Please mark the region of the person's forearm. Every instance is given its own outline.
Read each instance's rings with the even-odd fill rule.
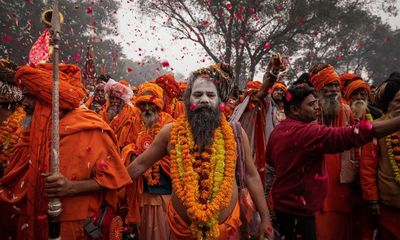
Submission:
[[[139,159],[132,162],[131,163],[127,168],[129,174],[132,179],[135,179],[141,175],[145,170],[142,164],[141,165]]]
[[[263,83],[261,87],[258,92],[254,95],[260,99],[262,99],[266,97],[268,93],[268,89],[269,89],[272,87],[276,80],[276,77],[271,74],[272,73],[266,72],[264,75],[263,79]]]
[[[103,188],[102,186],[97,183],[94,179],[88,179],[90,180],[75,181],[71,181],[71,188],[68,194],[70,196],[95,192],[101,191]]]
[[[400,130],[400,116],[394,118],[382,121],[377,121],[373,122],[373,133],[374,137],[379,138],[385,137],[386,136],[392,133]]]
[[[262,183],[260,178],[258,174],[254,176],[246,175],[246,184],[253,201],[260,215],[261,219],[261,220],[270,222],[270,217],[264,194],[264,190],[262,187]]]

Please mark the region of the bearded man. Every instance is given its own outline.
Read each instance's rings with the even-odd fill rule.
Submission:
[[[318,239],[356,239],[361,235],[353,227],[357,220],[356,209],[353,204],[361,199],[361,195],[354,192],[354,185],[358,179],[358,169],[359,163],[356,158],[354,149],[337,154],[325,154],[325,161],[327,165],[328,175],[328,193],[322,208],[316,215],[316,222]],[[318,94],[321,110],[321,115],[319,121],[322,125],[336,127],[342,127],[349,126],[355,123],[350,107],[342,100],[340,93],[340,88],[339,77],[334,68],[330,65],[322,63],[318,63],[310,69],[310,78],[311,82]]]
[[[133,125],[132,124],[132,119],[138,112],[137,108],[132,105],[131,100],[133,93],[131,89],[123,84],[110,79],[105,86],[105,93],[106,97],[109,102],[109,107],[105,110],[102,111],[102,117],[110,126],[113,130],[117,137],[120,149],[133,141],[128,137],[132,136],[129,134]]]
[[[109,103],[106,99],[104,90],[106,82],[99,82],[95,87],[94,95],[90,97],[89,98],[86,102],[85,105],[88,109],[95,111],[98,115],[102,109],[108,109],[109,105]]]
[[[0,179],[3,175],[4,171],[7,167],[9,162],[11,159],[12,149],[18,141],[19,137],[18,130],[25,115],[25,111],[21,105],[22,97],[23,99],[22,92],[15,84],[13,78],[18,66],[6,59],[1,59],[0,62]]]
[[[168,158],[164,157],[153,165],[145,174],[134,180],[133,184],[129,185],[126,192],[128,212],[127,217],[125,221],[130,225],[134,224],[138,225],[138,229],[139,239],[157,240],[160,239],[169,239],[170,233],[169,227],[165,223],[166,215],[166,211],[170,198],[172,186],[170,176],[170,162]],[[132,130],[130,133],[134,142],[126,146],[123,150],[122,156],[128,166],[136,157],[148,149],[156,135],[163,126],[173,121],[172,116],[163,111],[163,89],[156,84],[146,82],[140,86],[135,99],[135,104],[139,110],[139,114],[134,117]],[[135,232],[135,226],[132,226],[130,231]]]
[[[13,160],[5,175],[0,181],[0,204],[15,213],[17,221],[17,236],[10,236],[17,239],[48,239],[48,225],[47,214],[49,198],[59,198],[62,204],[62,212],[60,216],[61,227],[60,236],[64,239],[85,239],[91,235],[85,231],[83,223],[86,219],[101,228],[103,235],[107,236],[111,219],[107,216],[101,224],[97,219],[103,206],[107,206],[108,216],[113,216],[118,201],[117,190],[131,182],[120,159],[114,134],[109,126],[96,116],[94,112],[83,108],[78,108],[85,94],[84,88],[81,82],[81,73],[79,68],[74,65],[60,65],[60,145],[59,149],[60,173],[50,176],[51,139],[52,65],[53,64],[40,64],[33,67],[29,66],[22,67],[17,71],[15,79],[22,89],[25,96],[23,103],[26,109],[27,117],[23,125],[25,131],[22,132],[20,141],[14,149]],[[8,217],[1,214],[1,218]]]
[[[374,205],[378,207],[378,231],[380,239],[386,240],[393,239],[400,239],[400,230],[398,226],[400,219],[400,173],[399,169],[400,165],[400,146],[399,141],[400,137],[400,133],[397,132],[378,139],[379,154],[377,156],[377,161],[371,164],[372,170],[368,176],[370,177],[365,179],[364,184],[369,186],[377,192],[378,197],[370,200],[375,200]],[[397,118],[400,114],[400,72],[395,72],[390,75],[388,79],[378,87],[375,96],[375,101],[385,114],[376,122],[381,122],[386,119],[390,119]]]
[[[237,143],[232,128],[220,111],[218,106],[228,99],[232,80],[232,70],[230,66],[222,63],[194,71],[186,92],[185,101],[187,115],[182,116],[173,124],[169,124],[163,127],[150,147],[133,162],[128,167],[131,177],[135,179],[142,174],[157,161],[169,154],[171,163],[172,195],[168,210],[168,222],[174,239],[239,239],[238,229],[241,224],[240,217],[240,208],[238,202],[238,190],[236,182],[235,169],[237,156],[236,151],[236,144],[243,146],[245,153],[245,176],[239,176],[244,177],[251,196],[261,216],[261,222],[259,230],[259,239],[264,239],[265,234],[272,233],[272,229],[260,179],[252,160],[247,137],[243,129],[240,130],[244,141]]]
[[[356,148],[354,149],[359,165],[360,183],[364,202],[359,201],[357,204],[359,219],[356,226],[354,226],[361,235],[361,239],[373,239],[375,227],[373,223],[373,217],[376,217],[379,212],[378,197],[378,193],[375,184],[370,184],[370,179],[375,179],[376,167],[376,144],[371,142],[364,145],[360,148]],[[370,92],[370,85],[355,74],[351,73],[341,75],[341,79],[343,76],[347,76],[352,79],[346,83],[343,89],[345,99],[350,106],[356,123],[365,120],[374,120],[373,114],[370,113],[368,101]]]

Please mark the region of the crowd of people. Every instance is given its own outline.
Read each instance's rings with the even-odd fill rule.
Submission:
[[[224,63],[219,63],[195,70],[185,82],[178,82],[173,75],[166,74],[137,86],[104,74],[98,77],[92,93],[83,85],[80,68],[72,64],[59,64],[60,97],[59,154],[60,172],[51,173],[52,137],[52,63],[17,66],[7,59],[2,57],[0,66],[0,239],[47,239],[50,225],[48,219],[48,201],[58,197],[62,204],[60,235],[62,239],[280,239],[328,240],[333,239],[400,239],[400,113],[400,73],[394,71],[379,87],[374,87],[354,73],[338,74],[332,65],[319,62],[297,79],[288,79],[282,55],[275,54],[265,70],[263,81],[249,81],[243,91],[234,85],[232,66]]]

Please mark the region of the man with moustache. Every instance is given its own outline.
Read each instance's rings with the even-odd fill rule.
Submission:
[[[358,172],[358,163],[353,149],[334,154],[327,154],[324,156],[328,172],[328,193],[322,208],[316,215],[316,222],[318,239],[356,239],[361,233],[354,231],[353,226],[357,218],[355,214],[354,202],[361,197],[353,189],[354,184],[357,180]],[[321,110],[321,116],[319,121],[323,126],[340,127],[350,126],[355,123],[350,107],[342,99],[340,93],[340,88],[339,77],[332,66],[324,63],[316,63],[310,70],[310,81],[317,92]]]
[[[85,94],[84,88],[81,82],[81,73],[79,68],[74,65],[60,65],[59,87],[60,91],[60,124],[59,128],[60,144],[59,148],[60,172],[56,174],[49,174],[51,157],[51,128],[52,64],[40,64],[33,66],[23,66],[17,72],[15,78],[18,85],[23,89],[24,97],[23,104],[26,108],[27,116],[23,124],[24,130],[21,135],[21,139],[14,149],[10,166],[4,177],[0,179],[0,205],[14,212],[16,220],[16,226],[9,226],[17,229],[16,236],[9,236],[13,239],[48,239],[48,222],[47,215],[49,198],[59,198],[62,204],[60,237],[64,239],[84,239],[90,236],[85,231],[83,223],[86,219],[101,228],[103,234],[108,234],[109,226],[118,201],[117,189],[121,188],[131,182],[126,170],[121,161],[117,147],[117,141],[111,128],[92,111],[79,107]],[[107,211],[108,215],[101,224],[97,220],[103,206],[108,206]],[[7,215],[0,214],[1,219]]]
[[[119,82],[117,82],[110,78],[106,84],[104,89],[106,97],[109,102],[109,107],[102,111],[102,117],[110,126],[113,130],[117,137],[120,149],[134,141],[130,137],[130,133],[132,126],[132,122],[133,116],[137,115],[138,109],[132,105],[131,100],[133,93],[130,87],[128,87]]]
[[[109,103],[106,99],[104,90],[105,86],[105,82],[99,82],[95,87],[94,95],[90,97],[89,98],[86,102],[85,105],[87,108],[94,111],[98,114],[100,114],[100,112],[103,108],[108,109],[109,105]]]
[[[374,123],[363,120],[359,125],[348,127],[337,127],[323,126],[315,122],[319,113],[319,106],[315,91],[305,83],[292,86],[288,90],[284,102],[284,106],[287,119],[282,121],[274,130],[271,135],[267,151],[267,159],[276,168],[276,177],[271,190],[279,231],[283,239],[293,240],[298,238],[310,240],[316,239],[315,215],[322,206],[328,191],[328,178],[325,163],[324,154],[340,152],[350,148],[360,146],[372,140],[373,136],[380,137],[400,129],[400,117],[378,123]],[[343,239],[338,236],[342,233],[336,233],[332,238]]]
[[[261,216],[261,221],[258,238],[271,237],[272,229],[264,197],[260,178],[252,161],[247,136],[242,129],[243,142],[237,143],[232,128],[220,111],[219,105],[228,99],[232,81],[232,68],[228,65],[220,63],[193,72],[189,82],[185,98],[186,109],[187,115],[181,116],[175,123],[164,126],[156,137],[151,146],[128,167],[131,177],[135,179],[142,174],[157,161],[169,154],[171,163],[172,195],[168,210],[168,222],[174,239],[238,239],[239,235],[238,229],[241,224],[235,171],[236,157],[236,144],[244,144],[246,157],[245,162],[245,181],[255,205]]]
[[[170,198],[172,186],[170,175],[170,162],[168,157],[164,157],[154,165],[140,177],[134,180],[133,184],[127,186],[126,196],[127,200],[128,214],[125,220],[129,225],[138,225],[138,229],[139,239],[157,240],[160,239],[169,239],[170,233],[169,227],[165,223],[166,215],[166,211]],[[139,155],[149,148],[154,138],[163,126],[173,121],[172,116],[163,111],[164,104],[163,99],[163,89],[156,84],[147,82],[140,86],[135,99],[135,105],[139,108],[139,113],[133,117],[132,123],[131,138],[134,142],[126,146],[123,150],[122,157],[126,161],[125,165],[129,165]],[[131,226],[131,234],[136,233],[136,226]]]

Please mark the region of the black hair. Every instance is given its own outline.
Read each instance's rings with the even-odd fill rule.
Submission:
[[[111,79],[111,76],[107,74],[106,75],[102,74],[97,78],[97,82],[104,81],[104,82],[108,82],[109,79]]]
[[[293,85],[297,85],[305,83],[309,85],[309,86],[313,86],[312,85],[310,81],[310,77],[309,73],[305,72],[301,74],[293,84]]]
[[[286,97],[284,99],[283,97],[284,110],[286,115],[290,115],[291,113],[290,107],[293,106],[300,105],[304,100],[307,97],[311,94],[316,95],[314,88],[305,83],[301,83],[299,84],[293,85],[289,87],[286,93]]]

